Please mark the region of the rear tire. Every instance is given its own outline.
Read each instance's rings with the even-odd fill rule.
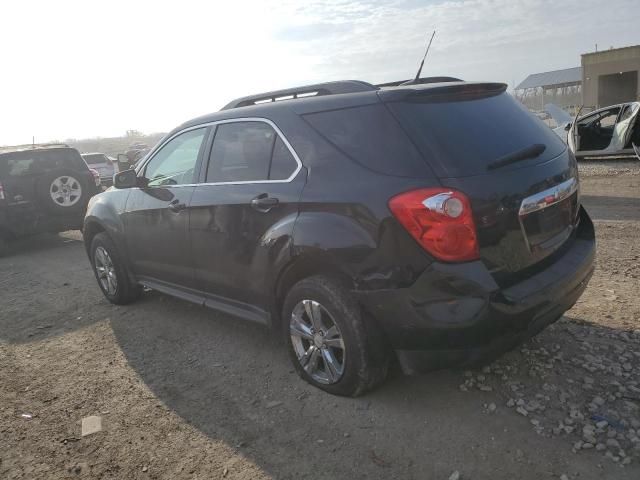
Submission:
[[[294,285],[287,295],[283,306],[282,331],[290,357],[300,377],[309,383],[327,392],[337,395],[354,397],[374,388],[383,382],[387,375],[390,359],[389,350],[377,326],[372,322],[365,321],[362,310],[347,288],[340,281],[324,276],[315,276],[303,280]]]
[[[122,305],[130,303],[139,298],[142,292],[142,287],[131,282],[126,265],[123,261],[110,237],[106,233],[102,232],[95,235],[91,244],[90,256],[93,270],[101,290],[105,297],[112,303]]]

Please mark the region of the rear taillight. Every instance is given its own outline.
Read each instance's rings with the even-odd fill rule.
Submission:
[[[94,180],[96,186],[100,186],[101,182],[100,175],[98,171],[94,169],[90,168],[89,170],[93,176]]]
[[[395,217],[421,246],[437,259],[449,262],[459,262],[479,259],[479,248],[470,203],[467,197],[462,193],[450,189],[436,188],[429,188],[410,191],[393,197],[389,201],[389,208]]]
[[[4,188],[1,182],[0,185],[0,200],[4,200],[5,199]]]

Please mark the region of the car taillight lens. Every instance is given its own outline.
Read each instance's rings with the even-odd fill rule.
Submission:
[[[0,185],[0,200],[4,200],[5,199],[4,188],[1,182]]]
[[[479,259],[479,250],[475,226],[469,199],[462,193],[451,189],[435,188],[415,190],[400,194],[390,199],[388,205],[394,216],[420,245],[437,259],[448,262],[461,262]]]
[[[90,168],[91,169],[89,169],[94,178],[94,181],[96,186],[100,186],[101,182],[100,175],[98,171]]]

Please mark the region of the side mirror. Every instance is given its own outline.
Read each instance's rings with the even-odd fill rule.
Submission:
[[[567,123],[565,126],[564,130],[568,132],[571,128],[572,124],[571,123]]]
[[[138,186],[138,179],[136,171],[132,169],[127,169],[129,170],[122,171],[115,174],[113,184],[115,188],[120,189],[133,188]]]

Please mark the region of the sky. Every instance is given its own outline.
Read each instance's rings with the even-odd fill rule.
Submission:
[[[448,75],[470,80],[502,81],[513,87],[531,73],[579,66],[581,52],[640,44],[638,0],[486,0],[292,1],[228,1],[58,0],[0,1],[0,145],[48,141],[123,135],[129,128],[148,133],[166,131],[195,116],[216,111],[233,98],[271,90],[340,79],[357,79],[377,83],[414,77],[431,32],[437,30],[422,76]]]

